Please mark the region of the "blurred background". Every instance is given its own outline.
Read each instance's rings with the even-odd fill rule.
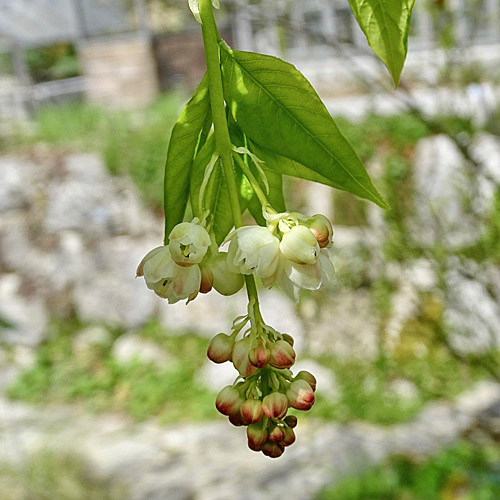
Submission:
[[[247,450],[244,430],[231,427],[214,409],[217,391],[235,378],[233,366],[214,365],[204,356],[210,337],[229,330],[232,319],[246,310],[245,293],[226,299],[213,291],[189,304],[166,305],[133,276],[142,255],[162,241],[162,180],[169,135],[178,113],[204,73],[204,53],[199,29],[184,0],[0,0],[0,498],[7,500],[152,499],[183,500],[193,499],[494,500],[500,498],[500,0],[418,0],[411,24],[408,57],[399,89],[394,92],[388,72],[369,50],[345,0],[223,0],[217,17],[221,34],[234,48],[277,55],[295,64],[313,84],[393,209],[386,211],[348,194],[305,181],[286,179],[287,206],[296,212],[328,214],[334,222],[336,279],[332,285],[293,304],[277,290],[262,291],[263,314],[268,324],[295,337],[299,360],[296,369],[310,369],[318,378],[317,404],[299,419],[298,441],[276,462]]]

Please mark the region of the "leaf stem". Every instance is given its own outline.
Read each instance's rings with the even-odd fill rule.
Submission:
[[[234,171],[232,154],[233,146],[229,134],[226,116],[220,62],[219,41],[220,39],[213,14],[211,0],[199,0],[200,15],[202,22],[202,31],[207,69],[210,100],[215,138],[215,154],[219,155],[222,161],[223,171],[227,183],[234,225],[237,229],[243,225]],[[250,301],[254,300],[254,310],[257,320],[263,322],[259,307],[258,295],[254,277],[250,275],[245,277],[247,292]]]
[[[251,170],[238,153],[233,152],[233,156],[247,178],[251,185],[262,206],[264,207],[271,206],[264,192],[261,188],[257,180],[251,171]]]

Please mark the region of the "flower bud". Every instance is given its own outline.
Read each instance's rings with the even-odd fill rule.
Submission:
[[[204,264],[200,264],[201,275],[201,279],[199,292],[205,294],[211,291],[213,286],[213,282],[214,278],[213,273],[209,266]]]
[[[309,228],[299,225],[291,228],[288,232],[284,233],[280,245],[280,249],[283,255],[292,262],[299,264],[315,264],[319,256],[319,246],[314,235]]]
[[[280,340],[272,344],[271,349],[270,362],[269,360],[270,365],[274,367],[279,369],[290,368],[294,363],[296,355],[295,352],[290,344],[284,340]]]
[[[243,402],[240,408],[240,412],[242,416],[244,421],[248,424],[252,424],[256,423],[260,421],[263,415],[263,410],[261,401],[257,399],[248,399]]]
[[[284,448],[281,444],[270,442],[272,441],[266,441],[262,446],[262,450],[263,454],[271,458],[276,458],[280,457],[283,453],[284,452]]]
[[[289,446],[295,442],[296,438],[295,434],[292,428],[288,426],[284,428],[284,437],[281,442],[281,443],[284,447]]]
[[[289,427],[293,429],[294,428],[297,426],[298,419],[297,418],[295,415],[288,415],[284,420],[284,421]]]
[[[223,333],[219,333],[212,339],[207,350],[207,355],[210,360],[216,363],[223,363],[231,359],[232,353],[233,348],[235,343],[234,338],[230,336]]]
[[[251,339],[248,337],[240,340],[235,343],[233,348],[232,355],[232,362],[235,367],[243,377],[247,377],[254,373],[257,368],[251,364],[248,356],[250,349],[251,343]]]
[[[266,428],[262,428],[261,424],[252,424],[247,427],[247,431],[248,445],[251,450],[256,451],[261,451],[263,444],[267,441],[268,435]]]
[[[232,414],[228,416],[230,423],[235,426],[242,426],[247,425],[240,413],[238,412],[239,413]]]
[[[212,270],[213,276],[213,286],[220,295],[228,296],[232,295],[239,291],[244,286],[244,278],[242,274],[233,272],[229,267],[227,261],[227,253],[223,252],[219,252],[210,259],[209,264]]]
[[[224,415],[230,416],[231,415],[239,414],[239,410],[244,400],[243,398],[237,389],[231,386],[225,386],[218,394],[216,400],[216,407],[218,411]]]
[[[262,404],[263,410],[265,414],[268,418],[274,418],[279,419],[283,418],[286,414],[288,407],[288,401],[287,396],[278,392],[274,392],[264,397]]]
[[[313,391],[310,385],[304,380],[299,379],[291,383],[290,387],[286,393],[290,406],[296,409],[301,410],[309,410],[314,403],[315,399]]]
[[[184,267],[200,263],[205,255],[211,243],[210,237],[205,228],[198,224],[187,222],[183,222],[175,226],[169,235],[169,247],[172,258],[177,265]]]
[[[267,365],[270,359],[270,351],[265,347],[263,343],[259,341],[257,346],[249,351],[249,359],[252,364],[253,365],[259,368],[261,368]]]
[[[332,225],[328,218],[321,214],[317,214],[309,218],[306,224],[309,228],[315,237],[321,249],[322,248],[330,247],[332,243],[333,231]]]
[[[302,371],[298,372],[294,379],[295,380],[305,380],[310,386],[314,393],[316,390],[316,386],[317,384],[316,379],[313,374],[309,373],[311,372],[306,371]]]
[[[269,434],[269,439],[271,442],[278,443],[282,441],[285,437],[285,431],[283,427],[279,426],[275,426]]]
[[[282,338],[287,342],[293,347],[294,343],[294,339],[291,335],[284,333],[283,335],[282,333]]]

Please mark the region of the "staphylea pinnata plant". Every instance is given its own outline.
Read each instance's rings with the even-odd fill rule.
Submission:
[[[232,362],[238,374],[233,384],[222,389],[216,398],[216,408],[236,426],[247,426],[248,447],[271,457],[279,457],[295,440],[296,416],[286,414],[288,409],[309,410],[315,401],[316,379],[310,372],[302,371],[294,375],[291,370],[296,357],[292,336],[266,324],[260,312],[257,282],[267,289],[277,285],[296,301],[301,289],[316,290],[332,280],[334,273],[331,257],[333,229],[330,221],[322,214],[307,215],[287,210],[282,190],[282,176],[287,175],[321,183],[353,194],[387,208],[386,204],[372,183],[362,163],[305,77],[293,66],[275,57],[233,50],[219,37],[211,5],[218,8],[218,0],[189,0],[189,5],[201,26],[206,56],[207,72],[194,94],[181,113],[172,131],[166,161],[164,190],[165,230],[164,244],[150,251],[138,266],[137,275],[145,278],[147,287],[172,304],[182,300],[192,301],[201,293],[208,293],[213,289],[225,296],[233,295],[245,285],[248,297],[248,311],[234,320],[231,331],[215,335],[208,348],[208,357],[215,363]],[[397,83],[406,51],[408,23],[413,1],[376,2],[372,0],[350,0],[355,14],[372,46],[385,62]],[[248,209],[256,225],[243,226],[242,215]],[[227,252],[220,248],[227,243]]]

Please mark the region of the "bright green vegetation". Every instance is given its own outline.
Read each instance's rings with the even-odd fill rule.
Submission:
[[[117,500],[124,498],[124,492],[119,489],[89,475],[84,463],[76,456],[70,456],[48,451],[43,451],[32,457],[22,469],[0,464],[0,499],[5,500]]]
[[[101,345],[94,345],[82,352],[75,351],[73,341],[74,335],[82,326],[74,323],[54,323],[51,338],[37,350],[37,361],[34,367],[25,373],[10,387],[9,394],[11,398],[24,400],[33,403],[64,402],[83,402],[88,409],[96,411],[117,410],[126,412],[136,419],[141,420],[154,415],[164,424],[213,418],[217,414],[214,405],[214,395],[196,381],[195,374],[205,361],[206,340],[193,335],[169,336],[157,323],[151,323],[143,329],[142,333],[145,338],[153,339],[168,352],[176,357],[163,368],[135,360],[125,364],[118,363],[111,354],[112,341],[121,333],[115,330],[109,342]]]
[[[465,500],[495,500],[500,498],[500,452],[498,447],[486,446],[478,447],[464,441],[424,462],[413,461],[409,458],[395,457],[382,466],[373,469],[358,477],[346,479],[334,487],[321,493],[316,499],[321,500]]]

